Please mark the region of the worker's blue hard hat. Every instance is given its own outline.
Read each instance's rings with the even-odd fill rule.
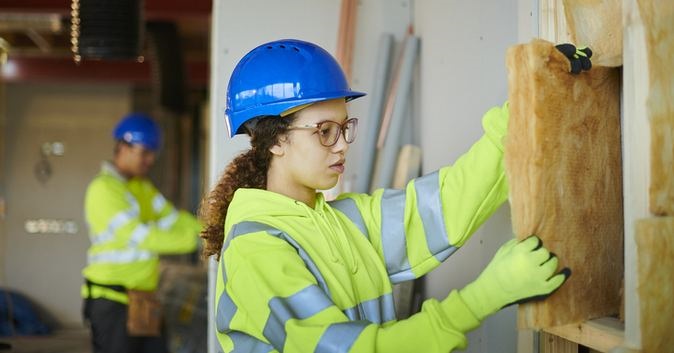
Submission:
[[[151,150],[157,150],[159,146],[161,136],[158,124],[148,115],[141,113],[131,113],[122,118],[118,123],[114,130],[113,135],[115,140],[122,141],[132,144],[140,144]]]
[[[271,42],[258,46],[243,57],[236,66],[229,81],[225,114],[229,136],[244,133],[243,124],[250,120],[260,116],[279,115],[308,104],[338,98],[344,98],[348,101],[365,95],[365,93],[353,91],[349,88],[345,75],[337,61],[324,49],[312,43],[293,39],[286,39]]]

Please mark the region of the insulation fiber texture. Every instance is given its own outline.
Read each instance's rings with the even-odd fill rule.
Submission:
[[[562,287],[546,300],[520,306],[519,326],[529,328],[544,328],[583,321],[588,319],[619,313],[620,289],[623,272],[623,223],[620,121],[620,87],[621,79],[619,69],[604,67],[593,67],[590,71],[575,75],[569,74],[569,62],[551,43],[536,39],[530,43],[513,47],[508,50],[507,59],[509,86],[510,120],[506,142],[506,171],[510,186],[510,198],[513,228],[516,236],[522,239],[534,234],[540,237],[547,248],[558,256],[561,267],[571,267],[572,275]]]
[[[641,317],[642,353],[657,353],[674,352],[674,336],[672,332],[672,318],[674,318],[674,250],[674,217],[661,217],[641,220],[637,222],[636,237],[638,256],[638,289]]]
[[[580,46],[589,46],[594,53],[592,60],[595,65],[616,67],[622,65],[622,47],[623,43],[622,32],[622,0],[563,0],[564,9],[568,33],[572,42]]]
[[[663,215],[674,216],[674,69],[674,1],[668,0],[638,0],[638,4],[644,28],[648,60],[649,82],[649,94],[647,104],[651,128],[651,184],[649,190],[649,201],[650,211],[656,215]]]

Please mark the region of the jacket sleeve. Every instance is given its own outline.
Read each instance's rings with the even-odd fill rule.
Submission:
[[[171,235],[167,235],[160,232],[149,234],[148,238],[139,246],[158,253],[183,253],[195,251],[198,240],[198,234],[201,229],[201,223],[191,214],[182,210],[177,210],[172,203],[165,199],[163,195],[151,185],[153,193],[152,200],[152,205],[154,224],[159,230]]]
[[[341,210],[364,231],[386,265],[391,281],[396,283],[420,277],[436,267],[466,242],[477,229],[507,199],[508,191],[503,162],[503,142],[508,120],[508,103],[501,107],[493,108],[484,115],[482,122],[485,133],[473,146],[452,165],[444,167],[433,173],[410,181],[404,190],[380,189],[371,194],[343,194],[332,206]]]
[[[176,211],[168,201],[162,208],[162,216],[155,221],[143,222],[141,218],[141,211],[137,200],[119,183],[113,183],[107,182],[103,179],[96,179],[90,186],[87,193],[85,204],[85,213],[91,232],[92,248],[120,249],[131,248],[148,251],[159,254],[168,253],[187,253],[195,250],[197,245],[197,233],[199,229],[199,223],[190,215],[185,212]]]
[[[228,352],[254,347],[268,351],[272,348],[279,352],[316,352],[320,353],[343,352],[380,352],[385,353],[408,352],[445,353],[457,348],[465,348],[467,341],[464,334],[480,324],[455,291],[442,301],[431,299],[425,302],[420,312],[406,320],[379,324],[362,321],[350,321],[318,285],[296,250],[285,241],[260,232],[245,235],[234,239],[223,254],[220,262],[218,284],[216,288],[216,326],[222,350]]]

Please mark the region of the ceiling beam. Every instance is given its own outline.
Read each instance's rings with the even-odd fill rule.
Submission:
[[[147,62],[140,63],[133,61],[85,61],[77,66],[71,58],[47,58],[18,57],[9,59],[6,64],[2,65],[1,76],[3,82],[48,82],[71,83],[85,82],[104,83],[123,83],[143,85],[149,85],[151,81],[151,64]],[[187,61],[185,65],[187,85],[192,88],[207,88],[209,76],[209,70],[208,61]]]
[[[151,20],[168,20],[189,17],[210,17],[212,5],[211,0],[192,0],[188,1],[180,0],[144,0],[145,6],[146,19]],[[70,1],[66,0],[0,0],[0,12],[29,12],[52,13],[58,13],[66,16],[70,16]]]

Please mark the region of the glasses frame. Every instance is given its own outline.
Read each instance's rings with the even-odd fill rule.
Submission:
[[[323,124],[330,123],[339,125],[340,129],[340,132],[336,139],[330,144],[324,144],[320,136],[318,136],[319,142],[322,146],[327,147],[331,147],[337,144],[341,136],[344,136],[344,140],[349,144],[353,143],[355,141],[357,134],[358,118],[350,118],[341,123],[341,124],[335,121],[329,120],[322,121],[314,124],[301,125],[289,126],[287,130],[302,129],[313,129],[317,131],[320,131]],[[346,128],[350,122],[354,122],[353,129],[354,129],[352,141],[348,141],[346,137]]]

